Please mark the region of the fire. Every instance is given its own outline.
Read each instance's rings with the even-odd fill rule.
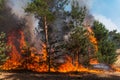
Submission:
[[[87,27],[87,29],[90,33],[89,40],[90,38],[90,40],[94,45],[96,52],[98,51],[97,41],[94,35],[94,33],[90,27]]]
[[[60,66],[59,65],[58,72],[68,72],[75,71],[75,68],[73,64],[72,63],[72,59],[70,57],[66,56],[67,59],[66,63],[65,63]]]
[[[90,59],[90,63],[91,65],[98,64],[99,63],[97,59],[93,58],[94,59]]]
[[[20,44],[20,49],[22,49],[22,48],[27,46],[25,41],[25,37],[23,31],[19,31],[20,35],[21,35]]]
[[[13,44],[16,43],[12,40],[15,40],[16,36],[15,38],[15,33],[13,31],[8,37],[8,45],[11,46],[11,52],[9,53],[10,57],[10,60],[9,58],[3,66],[2,66],[4,70],[9,70],[17,68],[20,64],[21,65],[20,61],[21,57],[15,45]]]
[[[98,50],[98,47],[96,37],[95,39],[94,33],[90,27],[87,27],[87,29],[90,33],[90,34],[89,38],[92,43],[93,43],[95,50],[95,55]],[[99,63],[97,59],[95,58],[91,59],[90,58],[90,63],[91,65],[96,64],[98,64]]]
[[[48,53],[46,52],[46,47],[44,46],[41,51],[39,52],[39,54],[36,55],[35,52],[37,52],[36,49],[34,47],[33,48],[30,48],[31,53],[29,57],[27,57],[26,62],[24,65],[25,68],[29,70],[36,71],[36,72],[47,72],[48,71],[48,66],[46,62],[47,59],[46,59],[46,54]],[[42,56],[41,54],[43,54]],[[42,53],[41,53],[42,52]],[[41,53],[41,54],[40,54]]]
[[[8,41],[7,43],[10,47],[11,45],[11,52],[9,54],[10,58],[6,61],[4,65],[2,65],[3,70],[7,70],[18,69],[26,69],[39,72],[46,72],[48,69],[47,62],[46,64],[47,56],[46,47],[43,43],[43,48],[38,52],[36,48],[32,47],[27,47],[27,45],[25,41],[25,39],[24,32],[21,30],[19,30],[15,32],[11,32],[8,36]]]
[[[76,63],[76,65],[73,65],[72,63],[72,59],[68,56],[67,55],[67,59],[66,63],[65,63],[60,66],[59,65],[58,72],[64,72],[62,73],[71,72],[84,72],[97,73],[101,73],[103,71],[94,70],[87,68],[86,68],[80,64]]]
[[[11,52],[9,53],[10,57],[5,63],[2,67],[4,70],[20,69],[25,69],[34,71],[39,72],[47,72],[48,70],[47,58],[46,45],[43,44],[42,46],[43,46],[41,50],[38,51],[35,47],[28,47],[25,40],[24,32],[21,30],[19,30],[19,31],[15,33],[16,32],[11,32],[9,36],[8,37],[8,45],[12,46],[11,47]],[[51,68],[51,71],[54,72],[66,72],[79,71],[77,72],[84,71],[90,71],[88,72],[92,71],[90,70],[86,68],[85,68],[81,65],[76,62],[75,61],[75,65],[73,65],[71,57],[67,56],[66,55],[66,59],[67,59],[65,63],[60,65],[57,70],[53,68]],[[93,72],[95,72],[94,70]]]
[[[16,32],[11,32],[9,36],[8,37],[8,45],[12,46],[11,47],[11,52],[9,53],[10,57],[5,63],[2,67],[4,71],[5,70],[10,70],[23,69],[30,70],[38,72],[48,72],[48,67],[47,56],[46,45],[44,44],[42,44],[42,49],[39,50],[39,51],[34,47],[27,46],[25,39],[24,32],[21,30],[19,30],[19,31],[15,33]],[[64,72],[62,73],[71,72],[85,72],[98,73],[102,71],[93,70],[88,68],[86,68],[77,62],[78,60],[76,57],[76,61],[74,65],[72,59],[70,56],[66,55],[66,58],[65,63],[64,63],[57,67],[57,69],[53,67],[49,69],[53,72]],[[96,64],[99,62],[95,59],[91,59],[90,62],[91,66],[92,64]],[[92,43],[97,44],[97,42],[94,36],[90,35],[93,37],[90,38],[91,42],[94,42]],[[97,46],[96,44],[95,46]]]

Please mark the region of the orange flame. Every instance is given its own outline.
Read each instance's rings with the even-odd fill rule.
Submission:
[[[4,65],[2,65],[3,70],[9,70],[23,68],[21,69],[26,69],[39,72],[46,72],[48,69],[48,67],[46,63],[47,58],[46,55],[47,57],[46,47],[44,44],[43,47],[41,51],[37,52],[36,48],[32,47],[29,48],[31,49],[27,48],[27,46],[25,40],[24,32],[21,30],[19,30],[19,31],[15,33],[15,32],[10,33],[10,35],[8,37],[8,45],[11,46],[11,52],[8,54],[10,54],[10,58],[6,61]],[[24,54],[28,54],[26,57],[22,56]],[[17,44],[19,45],[14,45]]]
[[[90,63],[91,65],[98,64],[99,63],[97,59],[93,58],[94,59],[90,59]]]
[[[21,63],[19,62],[21,58],[21,57],[17,49],[16,48],[15,44],[14,46],[14,41],[13,40],[15,39],[14,35],[15,33],[14,32],[10,34],[8,38],[8,45],[11,46],[10,59],[9,58],[3,66],[2,66],[4,70],[9,70],[17,68],[20,64],[21,66]]]
[[[34,47],[27,48],[27,45],[25,41],[24,32],[23,32],[20,30],[17,34],[21,35],[20,36],[18,39],[17,37],[14,33],[14,32],[9,35],[8,40],[8,45],[12,46],[11,47],[11,51],[12,50],[10,53],[10,59],[8,59],[2,67],[4,70],[19,69],[19,68],[22,69],[26,69],[39,72],[47,72],[48,70],[47,58],[46,45],[43,44],[42,46],[43,46],[41,50],[38,52],[36,48]],[[74,63],[73,65],[72,58],[68,56],[66,56],[66,61],[65,63],[60,65],[57,69],[57,71],[55,68],[51,68],[51,71],[54,72],[64,72],[62,73],[69,72],[75,72],[73,71],[82,72],[87,72],[98,73],[101,71],[92,70],[84,67],[80,64],[77,63],[79,62],[75,62],[75,66]],[[97,42],[94,36],[93,35],[90,39],[93,43],[97,44]],[[94,64],[98,63],[96,59],[91,59],[90,62],[90,64]],[[21,56],[26,53],[30,53],[28,55],[24,57],[25,56]],[[19,43],[19,45],[15,45],[15,42]],[[25,49],[22,48],[26,47],[25,48]],[[98,45],[94,45],[96,46]],[[30,52],[27,52],[28,51]]]
[[[64,72],[62,73],[71,72],[84,72],[97,73],[101,73],[103,71],[94,70],[86,68],[80,64],[77,63],[77,65],[73,65],[72,63],[72,59],[71,58],[67,56],[67,60],[66,63],[65,63],[60,66],[59,65],[58,72]]]
[[[96,51],[98,51],[97,41],[94,35],[94,33],[90,27],[87,27],[87,29],[90,33],[89,40],[90,38],[90,40],[94,45]]]

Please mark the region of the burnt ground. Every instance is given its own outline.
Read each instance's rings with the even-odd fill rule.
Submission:
[[[96,74],[88,73],[84,72],[76,73],[41,73],[27,72],[0,72],[0,80],[120,80],[120,72],[108,72]]]

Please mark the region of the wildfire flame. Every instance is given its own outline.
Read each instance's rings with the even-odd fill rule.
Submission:
[[[94,70],[87,68],[86,68],[80,64],[76,63],[76,65],[74,65],[72,64],[72,60],[68,55],[67,58],[67,62],[63,64],[60,66],[59,65],[58,72],[64,72],[62,73],[71,72],[84,72],[97,73],[101,73],[103,71]]]
[[[16,42],[12,41],[16,39],[15,34],[13,31],[10,35],[9,33],[8,40],[8,45],[11,46],[11,52],[9,53],[10,57],[10,60],[9,58],[3,66],[2,66],[4,70],[9,70],[17,68],[20,64],[21,65],[20,61],[21,57],[15,45],[13,44]]]
[[[38,72],[48,72],[48,68],[47,57],[46,45],[44,44],[42,44],[43,48],[38,51],[35,47],[28,47],[25,40],[24,32],[21,30],[20,30],[15,33],[16,32],[11,32],[8,36],[8,41],[7,43],[10,47],[11,45],[11,52],[9,54],[10,58],[5,62],[6,63],[2,65],[2,69],[5,70],[10,70],[23,69],[30,70]],[[77,62],[76,61],[74,65],[72,59],[70,56],[66,55],[66,59],[65,63],[64,63],[57,67],[57,69],[53,67],[49,69],[52,71],[50,72],[64,72],[62,73],[71,72],[84,72],[99,73],[103,71],[98,70],[94,70],[87,68],[86,68],[82,65]],[[90,35],[90,40],[94,45],[96,49],[97,52],[97,42],[95,37],[93,36],[95,35]],[[92,58],[94,59],[90,59],[90,64],[92,65],[97,64],[99,63],[96,58]],[[88,31],[92,33],[93,33],[91,29],[89,28],[88,27]],[[120,69],[115,68],[117,69],[114,70],[119,71],[120,71]]]
[[[6,61],[4,65],[2,65],[2,69],[5,70],[19,69],[23,68],[21,69],[26,69],[39,72],[46,72],[48,69],[48,67],[46,63],[47,57],[46,59],[47,54],[46,49],[46,47],[43,43],[43,46],[42,51],[41,49],[38,53],[36,49],[36,48],[33,47],[27,48],[27,43],[26,45],[24,33],[22,30],[20,30],[16,32],[11,32],[8,36],[8,41],[7,43],[10,47],[11,45],[11,52],[9,54],[10,58]],[[41,60],[43,61],[45,62],[41,62]],[[14,45],[17,44],[19,45]]]

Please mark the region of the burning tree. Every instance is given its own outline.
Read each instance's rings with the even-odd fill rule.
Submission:
[[[53,14],[57,11],[59,11],[59,9],[63,9],[64,4],[68,3],[67,2],[67,0],[60,1],[58,0],[51,0],[53,1],[47,0],[42,1],[44,0],[33,0],[33,2],[29,4],[28,5],[26,9],[24,10],[27,12],[29,12],[35,14],[40,19],[42,23],[39,25],[43,24],[42,25],[44,29],[45,37],[43,40],[45,40],[46,48],[46,49],[48,56],[47,55],[48,59],[47,58],[49,66],[49,72],[50,70],[50,62],[51,64],[50,59],[50,46],[49,41],[48,30],[48,26],[50,26],[50,23],[54,20],[55,16]],[[52,10],[56,9],[55,10],[55,11]]]
[[[53,15],[52,14],[49,10],[49,7],[46,1],[40,0],[34,0],[33,2],[29,4],[25,10],[28,12],[30,12],[39,16],[43,22],[45,35],[45,41],[47,48],[46,49],[48,54],[48,58],[49,68],[50,66],[50,57],[48,51],[49,46],[48,37],[48,21],[51,21],[53,19]],[[49,70],[50,72],[50,67]]]
[[[95,49],[94,45],[90,40],[89,38],[90,34],[87,30],[88,29],[86,29],[82,27],[76,27],[72,32],[70,35],[69,41],[68,41],[67,45],[68,51],[72,54],[69,54],[74,56],[73,60],[74,62],[72,63],[77,62],[77,64],[81,64],[80,63],[85,65],[86,63],[88,65],[90,60],[94,54],[95,53]]]
[[[88,65],[90,60],[96,52],[97,50],[97,42],[95,36],[94,38],[94,34],[91,29],[89,25],[90,24],[86,25],[83,23],[87,14],[87,10],[86,7],[82,6],[84,7],[79,7],[79,5],[77,1],[73,1],[72,8],[72,9],[71,13],[68,14],[70,14],[72,19],[69,24],[69,26],[71,29],[70,33],[69,34],[69,39],[67,45],[66,43],[67,47],[67,50],[70,52],[67,52],[72,54],[69,54],[73,56],[73,62],[76,66],[75,62],[76,64],[76,61],[78,66],[80,63],[86,65],[86,64]]]

